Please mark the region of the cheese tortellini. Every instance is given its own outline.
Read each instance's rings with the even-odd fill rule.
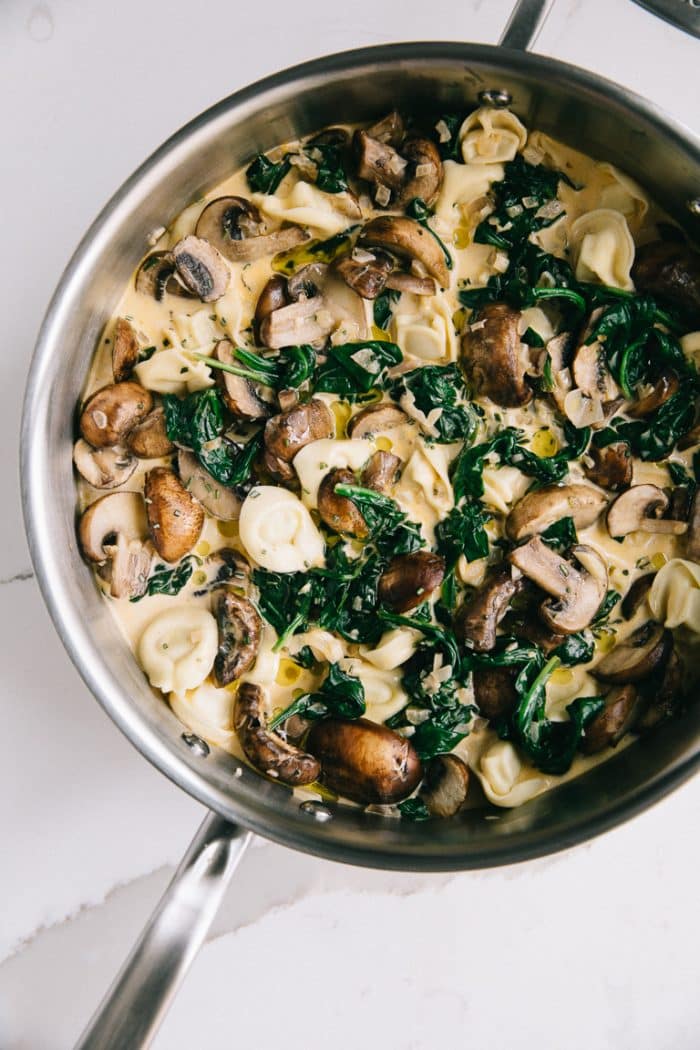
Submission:
[[[350,659],[342,662],[341,667],[348,673],[359,678],[364,688],[366,707],[365,717],[372,721],[383,723],[406,705],[408,699],[401,685],[401,670],[382,670],[365,662],[364,660]]]
[[[310,183],[299,180],[285,199],[275,195],[253,194],[252,200],[266,216],[279,222],[287,222],[303,226],[309,226],[327,236],[341,232],[347,228],[349,220],[347,208],[341,211],[343,200],[336,199],[339,195],[324,193]]]
[[[353,439],[338,440],[329,438],[311,442],[299,451],[292,462],[301,486],[301,498],[306,507],[313,509],[317,507],[318,492],[321,482],[329,470],[336,468],[348,468],[356,472],[362,468],[371,454],[372,449],[364,439]]]
[[[700,633],[700,565],[684,559],[674,558],[667,562],[655,576],[649,595],[649,604],[655,618],[669,628],[684,626],[696,633]]]
[[[188,352],[176,347],[171,347],[157,352],[151,357],[135,367],[134,374],[140,384],[147,389],[158,393],[182,395],[211,387],[214,383],[209,367],[203,362],[198,361]]]
[[[524,126],[510,110],[482,107],[471,114],[462,124],[459,134],[464,162],[470,164],[489,165],[513,160],[520,149],[524,148],[527,138],[527,132]]]
[[[439,196],[435,206],[435,214],[442,221],[455,224],[463,218],[464,211],[476,202],[484,199],[493,183],[502,179],[504,174],[503,164],[489,163],[476,165],[462,164],[447,159],[443,165],[443,182]]]
[[[577,279],[583,281],[598,281],[606,285],[624,290],[633,290],[634,286],[630,274],[634,259],[635,247],[624,215],[609,208],[599,208],[580,216],[571,226],[570,235]]]
[[[515,748],[510,742],[499,740],[486,750],[482,755],[478,766],[475,771],[487,798],[495,805],[507,808],[516,807],[533,798],[547,788],[549,782],[544,776],[529,775],[521,779],[523,765]]]
[[[235,692],[226,687],[220,688],[207,680],[195,688],[182,692],[174,692],[169,695],[169,702],[172,710],[184,725],[197,735],[214,743],[228,751],[236,753],[240,751],[233,725],[233,715],[235,699]]]
[[[240,539],[247,553],[253,561],[269,571],[284,573],[307,571],[310,567],[324,565],[324,542],[306,506],[291,491],[275,486],[255,486],[247,496],[242,506],[239,522]]]
[[[360,646],[360,652],[364,660],[381,670],[393,670],[405,663],[414,653],[422,636],[420,632],[409,627],[402,627],[393,629],[383,634],[376,647]]]
[[[402,348],[405,355],[416,359],[416,363],[443,364],[455,360],[457,353],[457,344],[450,312],[446,307],[443,296],[435,296],[421,302],[421,297],[413,297],[414,302],[409,309],[403,308],[395,314],[392,326],[394,338]]]
[[[215,617],[204,608],[191,604],[176,606],[161,613],[148,625],[141,636],[138,648],[139,661],[152,686],[166,693],[180,693],[194,689],[204,681],[212,668],[218,647],[218,631]]]

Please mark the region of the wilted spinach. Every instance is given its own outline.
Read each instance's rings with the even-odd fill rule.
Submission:
[[[448,270],[453,269],[453,261],[450,253],[441,239],[429,224],[429,219],[434,213],[421,198],[413,198],[406,206],[405,211],[406,215],[415,220],[429,232],[441,249]]]
[[[350,484],[337,484],[335,488],[335,493],[352,501],[365,519],[369,530],[371,543],[383,557],[388,558],[396,554],[409,553],[425,545],[425,541],[422,535],[420,525],[411,521],[394,500],[373,490]]]
[[[471,441],[476,431],[478,420],[467,399],[467,393],[461,372],[455,364],[445,366],[425,365],[408,372],[396,380],[391,387],[391,397],[398,402],[407,393],[413,396],[415,407],[428,418],[431,412],[440,410],[433,423],[435,434],[433,439],[438,442],[447,443],[458,441]]]
[[[436,123],[434,131],[437,146],[442,160],[452,160],[464,164],[459,137],[459,130],[465,118],[452,113],[442,115]],[[444,131],[439,127],[444,124]],[[445,131],[449,137],[445,137]]]
[[[400,348],[393,342],[379,340],[375,341],[361,341],[329,346],[327,351],[328,359],[317,371],[314,382],[315,391],[335,393],[348,400],[356,400],[359,395],[367,394],[375,388],[382,388],[385,383],[387,369],[401,362],[403,358]]]
[[[169,439],[175,443],[192,449],[200,463],[218,482],[226,487],[240,486],[246,482],[250,475],[253,463],[262,446],[262,432],[258,432],[244,444],[234,443],[223,436],[226,426],[226,412],[219,392],[213,388],[195,392],[181,399],[173,395],[164,395],[163,400],[166,428]]]
[[[430,820],[430,814],[424,801],[420,797],[416,796],[399,803],[397,807],[401,814],[402,819],[416,822]]]
[[[285,176],[289,171],[291,167],[289,156],[285,156],[282,160],[276,163],[271,160],[263,153],[257,155],[246,170],[246,177],[251,190],[267,194],[274,194]]]
[[[196,358],[211,367],[278,390],[298,387],[312,376],[316,362],[316,354],[312,347],[305,345],[288,347],[276,354],[268,356],[242,348],[234,348],[234,358],[239,364],[230,364],[202,354],[193,354]]]
[[[507,250],[527,239],[531,233],[550,225],[558,218],[558,214],[547,216],[540,213],[541,208],[556,198],[559,182],[563,180],[572,185],[565,173],[541,165],[531,165],[518,154],[513,161],[506,163],[504,178],[492,186],[491,192],[494,202],[494,211],[477,228],[474,238],[476,243],[486,243]]]
[[[374,324],[382,330],[387,330],[393,314],[393,304],[399,300],[401,294],[398,290],[386,289],[374,299],[373,306],[373,316]]]
[[[348,181],[343,159],[343,147],[335,143],[316,143],[310,145],[306,151],[308,156],[316,166],[317,171],[315,183],[319,190],[333,194],[348,191]]]
[[[144,597],[158,594],[162,595],[173,596],[178,594],[190,579],[199,561],[196,557],[190,555],[183,558],[173,569],[163,564],[156,565],[148,580],[147,587],[145,594],[130,598],[130,602],[138,602]]]
[[[331,663],[326,677],[318,691],[314,693],[305,693],[298,697],[285,709],[274,717],[270,722],[268,728],[273,730],[293,715],[301,715],[308,719],[315,720],[327,717],[354,719],[360,718],[365,712],[366,708],[364,687],[360,679],[343,671],[337,663]]]
[[[469,562],[488,556],[489,550],[488,537],[485,528],[488,515],[480,502],[474,498],[469,498],[453,509],[437,524],[435,531],[438,552],[445,560],[446,575],[453,571],[460,556],[464,554]]]
[[[541,539],[551,547],[559,551],[567,549],[577,543],[578,539],[574,523],[572,517],[567,516],[560,519],[541,533]]]

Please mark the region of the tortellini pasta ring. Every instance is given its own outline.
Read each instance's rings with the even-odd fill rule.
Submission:
[[[268,485],[253,487],[242,505],[239,522],[240,540],[251,559],[269,571],[282,573],[303,572],[310,568],[324,564],[324,542],[308,510],[296,495],[283,488]]]
[[[695,633],[700,633],[700,565],[680,558],[675,558],[668,561],[656,574],[649,593],[649,604],[654,617],[668,628],[687,627]]]
[[[599,208],[581,215],[572,225],[570,230],[571,246],[577,279],[583,281],[598,281],[606,285],[628,291],[634,288],[630,273],[634,261],[635,247],[624,215],[609,208]]]
[[[519,150],[524,147],[527,139],[527,131],[518,118],[510,110],[482,107],[474,112],[463,122],[459,134],[462,152],[465,163],[482,164],[491,164],[513,160]]]
[[[160,613],[145,629],[138,644],[138,655],[139,661],[152,686],[166,693],[180,693],[197,688],[205,680],[213,665],[218,646],[218,629],[214,616],[204,608],[191,604],[178,606]]]

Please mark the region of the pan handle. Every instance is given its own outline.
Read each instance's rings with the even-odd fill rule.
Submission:
[[[508,22],[499,41],[499,45],[508,48],[526,51],[534,44],[541,30],[553,4],[554,0],[518,0],[512,11]]]
[[[210,812],[203,822],[146,927],[107,994],[76,1045],[76,1050],[139,1050],[149,1045],[204,940],[221,902],[226,889],[251,837],[251,833]]]

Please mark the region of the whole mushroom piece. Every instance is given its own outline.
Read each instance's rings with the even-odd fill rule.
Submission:
[[[203,302],[212,302],[221,298],[227,290],[230,280],[230,272],[222,255],[207,241],[202,238],[191,235],[184,238],[174,246],[171,253],[179,276],[186,288]]]
[[[430,598],[431,594],[442,584],[445,572],[445,563],[443,558],[429,551],[418,550],[411,553],[398,555],[391,559],[378,581],[378,594],[381,601],[395,612],[403,613],[415,608]]]
[[[511,566],[504,564],[491,570],[482,584],[461,606],[456,615],[455,630],[458,638],[478,652],[486,652],[495,648],[497,636],[497,627],[509,609],[511,601],[523,588],[524,584],[521,578],[514,579]]]
[[[134,367],[138,363],[140,352],[140,345],[137,333],[127,318],[119,317],[115,323],[112,346],[112,370],[115,383],[121,382],[128,379]]]
[[[205,516],[203,507],[184,486],[173,471],[164,467],[156,467],[146,473],[144,489],[149,531],[154,545],[159,555],[167,562],[173,563],[178,561],[194,547],[202,531]]]
[[[122,448],[116,447],[95,449],[83,439],[79,439],[74,446],[73,459],[75,467],[84,479],[92,486],[99,489],[111,489],[121,486],[132,476],[138,461]]]
[[[427,768],[423,784],[420,790],[420,795],[431,815],[445,819],[453,817],[466,802],[469,785],[469,770],[465,763],[455,754],[442,754],[432,759]]]
[[[291,465],[294,456],[304,447],[311,442],[333,436],[334,431],[333,418],[326,404],[318,399],[313,399],[308,402],[296,406],[269,419],[265,425],[264,436],[265,447],[264,464],[272,475],[284,481],[293,480],[296,476]]]
[[[670,631],[653,621],[648,621],[634,632],[624,641],[614,647],[596,666],[593,673],[601,679],[618,684],[637,682],[648,677],[667,660],[673,647],[673,638]]]
[[[644,245],[637,249],[631,274],[638,291],[654,295],[684,310],[692,324],[700,324],[700,255],[684,242],[659,240]]]
[[[157,406],[146,417],[129,432],[126,439],[127,448],[134,456],[145,459],[160,458],[171,454],[175,447],[168,437],[164,411],[163,406]]]
[[[626,733],[632,729],[641,707],[639,695],[635,687],[630,683],[615,688],[605,696],[605,705],[586,727],[580,745],[580,750],[585,754],[595,754],[609,747],[615,747]]]
[[[403,216],[379,216],[365,225],[359,237],[358,246],[373,249],[380,249],[412,262],[419,263],[430,276],[436,279],[439,285],[444,288],[448,287],[450,276],[443,250],[430,232],[414,219]]]
[[[82,437],[95,448],[112,447],[123,443],[130,431],[144,420],[153,407],[153,398],[149,391],[136,382],[126,381],[107,385],[96,392],[89,398],[82,411],[79,424]]]
[[[534,393],[526,380],[526,373],[529,366],[529,348],[520,340],[519,329],[520,314],[505,303],[486,304],[480,312],[478,320],[468,326],[462,337],[461,350],[461,364],[469,383],[476,393],[487,397],[500,407],[520,407],[530,402]]]
[[[668,496],[659,487],[649,484],[642,484],[630,488],[615,499],[609,507],[606,520],[609,533],[613,538],[618,539],[636,531],[673,535],[681,535],[688,530],[688,523],[663,518],[659,516],[668,508],[669,502]]]
[[[392,403],[387,402],[366,407],[351,417],[346,428],[349,438],[369,438],[376,434],[402,425],[408,422],[409,418],[404,411]]]
[[[514,505],[506,521],[506,533],[511,540],[518,541],[531,535],[541,533],[563,518],[571,517],[577,530],[593,524],[607,505],[607,499],[603,494],[588,485],[576,483],[565,485],[548,485],[530,492]]]
[[[338,533],[343,533],[364,539],[368,534],[368,527],[366,521],[354,502],[349,498],[339,495],[334,491],[338,484],[355,485],[355,477],[351,470],[341,468],[334,468],[324,476],[319,486],[317,501],[318,511],[325,524]]]

